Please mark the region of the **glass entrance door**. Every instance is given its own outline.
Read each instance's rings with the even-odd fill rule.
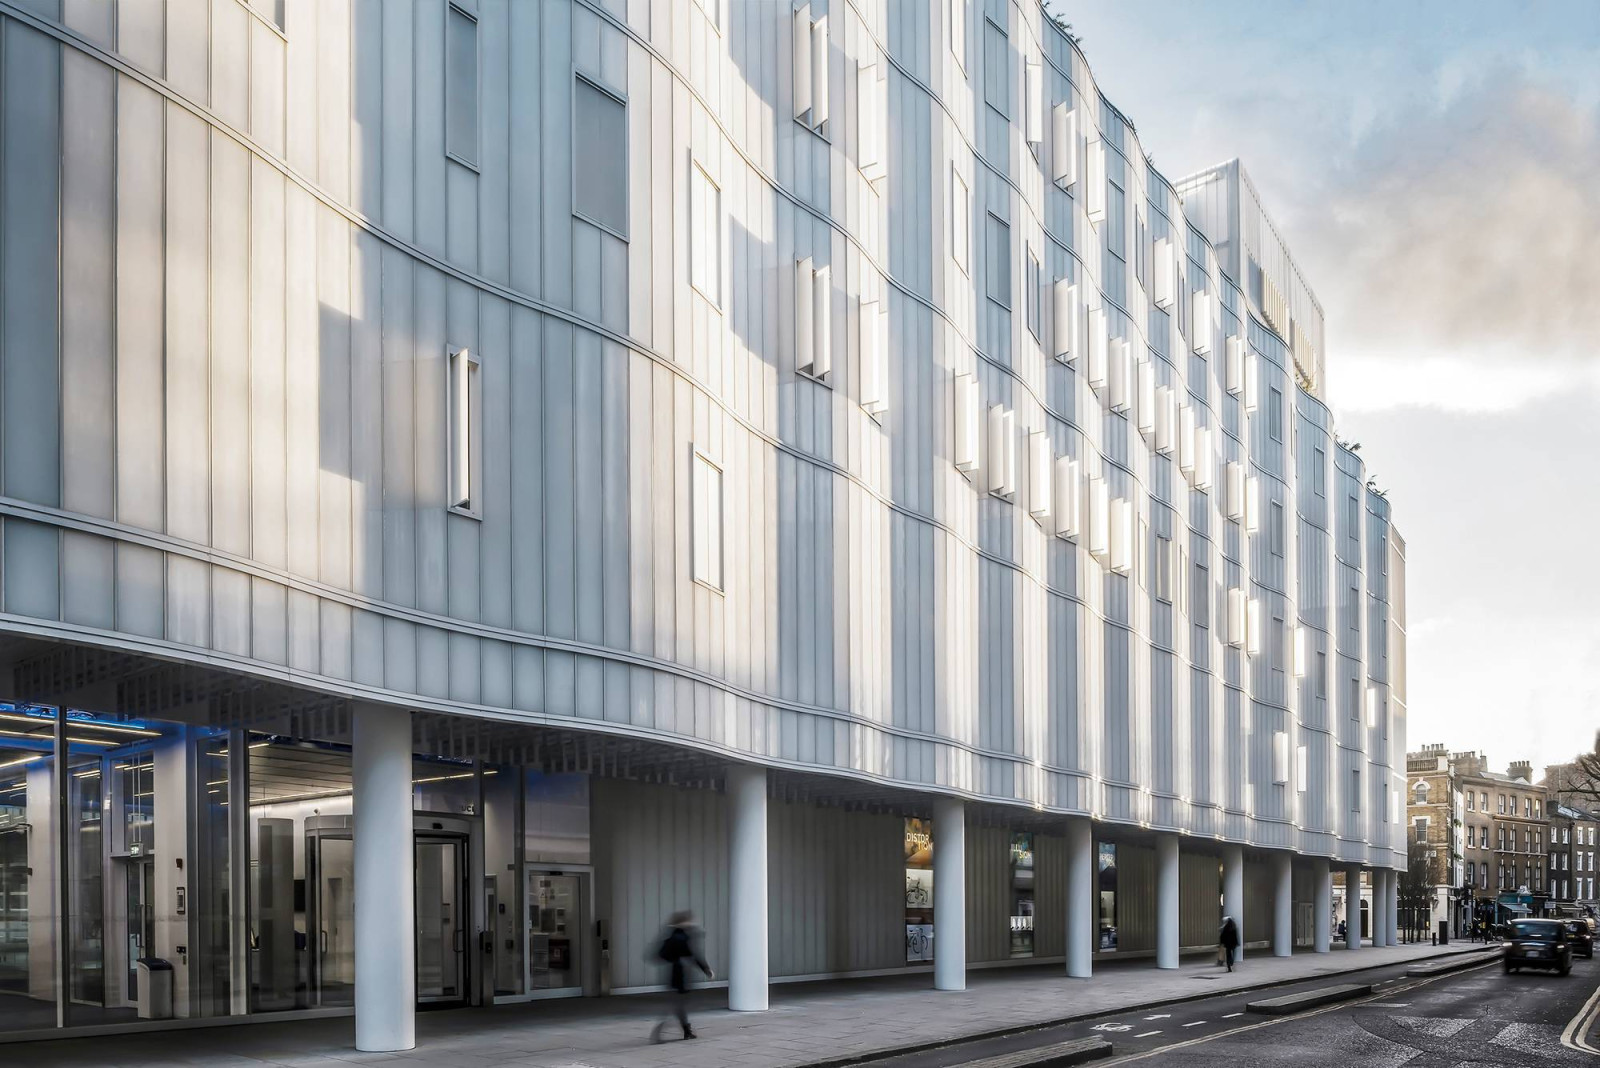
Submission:
[[[465,880],[467,838],[456,836],[429,836],[418,834],[415,843],[416,987],[418,1003],[464,1003],[468,997],[466,953],[469,899]]]
[[[312,830],[306,834],[306,854],[307,884],[312,890],[306,896],[310,970],[310,1001],[313,1006],[345,1006],[354,1004],[355,958],[354,951],[353,840],[349,834]]]
[[[136,961],[140,958],[150,956],[154,951],[153,933],[154,863],[150,856],[129,859],[124,865],[126,902],[126,949],[128,1002],[133,1004],[138,997]]]
[[[578,996],[583,994],[583,951],[585,924],[586,875],[530,870],[527,876],[527,952],[528,970],[527,989],[530,994],[549,996]]]

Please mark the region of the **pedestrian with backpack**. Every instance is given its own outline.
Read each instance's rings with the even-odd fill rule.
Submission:
[[[651,1036],[652,1043],[664,1042],[664,1029],[675,1018],[682,1031],[682,1037],[687,1040],[697,1037],[691,1026],[687,1010],[689,986],[686,962],[698,967],[707,980],[714,978],[713,971],[703,957],[701,931],[692,912],[682,910],[671,917],[667,931],[657,951],[658,958],[670,966],[670,986],[673,992],[673,1014],[656,1023]]]

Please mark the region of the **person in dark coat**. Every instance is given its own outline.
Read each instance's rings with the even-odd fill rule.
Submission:
[[[686,963],[692,963],[709,979],[714,978],[713,971],[703,957],[701,932],[692,912],[684,911],[673,915],[669,923],[669,928],[658,951],[659,958],[670,965],[670,986],[674,993],[674,1015],[681,1028],[684,1040],[696,1038],[687,1013],[689,985]],[[658,1043],[664,1040],[663,1032],[670,1018],[657,1023],[652,1033],[652,1041]]]
[[[1240,937],[1237,925],[1231,916],[1224,916],[1219,935],[1219,943],[1224,952],[1226,967],[1229,972],[1233,971],[1237,951],[1240,944]]]

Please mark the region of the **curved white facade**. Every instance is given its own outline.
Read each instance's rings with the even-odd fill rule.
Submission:
[[[811,108],[796,119],[796,27],[789,3],[289,2],[281,32],[271,4],[204,4],[55,5],[4,3],[2,424],[5,629],[189,661],[365,700],[635,735],[774,765],[1381,866],[1404,865],[1396,790],[1404,745],[1404,553],[1388,512],[1318,398],[1297,387],[1284,340],[1257,317],[1125,120],[1099,93],[1082,54],[1032,3],[810,3],[819,55]],[[464,468],[451,456],[455,350],[473,358]],[[802,260],[820,281],[796,286]]]

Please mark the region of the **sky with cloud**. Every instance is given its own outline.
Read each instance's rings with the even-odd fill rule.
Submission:
[[[1388,491],[1409,550],[1410,747],[1429,742],[1485,751],[1495,766],[1530,758],[1538,768],[1591,746],[1600,723],[1600,263],[1600,0],[1327,0],[1315,3],[1292,0],[1052,0],[1050,7],[1074,26],[1102,91],[1132,120],[1157,167],[1172,180],[1234,156],[1241,158],[1326,312],[1328,393],[1344,437],[1361,442],[1372,475]]]

